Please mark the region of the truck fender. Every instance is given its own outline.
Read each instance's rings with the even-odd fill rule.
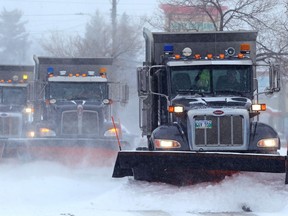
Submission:
[[[278,135],[276,131],[270,126],[264,123],[258,122],[252,122],[251,124],[250,143],[250,147],[248,147],[252,150],[259,150],[259,146],[258,148],[257,145],[258,141],[262,139],[273,138],[278,138],[280,143],[280,140]],[[279,148],[280,150],[280,145],[279,144],[278,150]],[[277,150],[277,149],[274,149],[274,151]]]
[[[158,127],[153,131],[150,139],[151,143],[154,147],[155,150],[154,141],[155,139],[159,139],[174,140],[178,141],[181,145],[181,147],[174,150],[189,150],[189,145],[187,139],[187,138],[181,128],[177,123],[171,123],[173,124],[168,124],[162,125]]]

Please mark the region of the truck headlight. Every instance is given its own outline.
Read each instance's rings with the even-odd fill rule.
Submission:
[[[119,129],[117,128],[111,128],[109,129],[106,131],[105,130],[104,136],[109,136],[107,137],[116,136],[116,131],[118,135],[119,133]]]
[[[55,131],[48,128],[40,128],[39,133],[40,131],[40,137],[49,137],[56,136],[56,135]]]
[[[161,148],[165,149],[174,148],[180,148],[181,146],[181,145],[178,141],[174,140],[160,139],[155,139],[154,142],[156,148]]]
[[[25,109],[25,113],[29,114],[34,113],[34,112],[33,108],[29,107],[26,107]]]
[[[30,139],[31,138],[35,137],[35,132],[33,131],[28,131],[27,135]]]
[[[110,99],[103,99],[102,103],[103,101],[103,104],[107,105],[111,105],[112,104],[112,100]]]
[[[258,147],[267,148],[273,148],[271,147],[275,148],[279,146],[279,139],[277,138],[270,138],[268,139],[262,139],[259,141],[258,141],[257,145]]]

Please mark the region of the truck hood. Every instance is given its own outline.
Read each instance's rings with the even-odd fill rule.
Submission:
[[[72,107],[76,106],[77,107],[78,105],[87,106],[93,106],[100,107],[105,106],[102,102],[98,101],[94,101],[78,100],[57,100],[56,102],[52,104],[53,106],[58,107],[70,106]]]
[[[57,101],[54,103],[49,105],[54,109],[54,111],[58,112],[62,113],[60,112],[71,110],[80,110],[78,109],[85,110],[91,110],[98,111],[98,112],[104,109],[108,105],[105,105],[102,103],[98,101],[92,101],[78,100],[74,100],[72,101]]]
[[[243,97],[228,96],[214,97],[197,97],[189,95],[179,95],[172,99],[172,105],[182,105],[187,110],[191,109],[204,108],[216,108],[231,107],[247,109],[250,109],[252,103],[250,99]]]

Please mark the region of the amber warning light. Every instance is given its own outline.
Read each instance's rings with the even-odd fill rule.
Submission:
[[[99,73],[102,78],[108,78],[106,77],[107,69],[108,68],[103,67],[102,66],[99,70]]]
[[[22,78],[24,80],[28,80],[28,75],[26,74],[24,74]]]
[[[173,113],[180,113],[184,112],[184,107],[180,106],[169,106],[168,108],[168,112]]]
[[[255,111],[265,111],[266,109],[266,104],[253,104],[252,106],[252,110]]]
[[[240,52],[243,54],[249,54],[250,52],[250,44],[241,44],[240,47]]]

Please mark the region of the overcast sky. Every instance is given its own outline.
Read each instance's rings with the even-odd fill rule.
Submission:
[[[112,5],[112,0],[0,0],[0,5],[7,10],[20,9],[23,13],[23,20],[29,21],[26,27],[32,38],[39,38],[48,31],[56,30],[57,31],[61,31],[69,33],[81,33],[85,30],[85,25],[90,19],[91,15],[95,13],[96,10],[98,10],[109,19]],[[117,14],[120,15],[125,12],[134,18],[147,14],[152,14],[158,5],[158,0],[117,0]],[[84,14],[82,15],[76,15],[78,14]]]

